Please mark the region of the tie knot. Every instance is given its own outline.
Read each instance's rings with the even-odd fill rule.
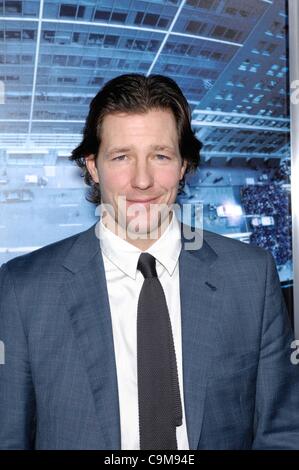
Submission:
[[[157,277],[156,266],[156,259],[151,254],[147,253],[142,253],[139,258],[137,269],[141,272],[144,277],[144,278],[148,278]]]

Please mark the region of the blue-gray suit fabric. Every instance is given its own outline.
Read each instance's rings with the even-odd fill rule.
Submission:
[[[0,366],[0,449],[95,449],[116,450],[121,448],[121,437],[117,378],[110,308],[103,259],[94,224],[88,230],[9,261],[0,269],[0,340],[5,344],[5,364]],[[182,230],[183,244],[179,259],[182,335],[184,404],[188,437],[190,449],[299,449],[299,367],[292,364],[290,360],[293,336],[274,261],[266,250],[203,230],[203,245],[195,250],[185,248],[184,230]]]

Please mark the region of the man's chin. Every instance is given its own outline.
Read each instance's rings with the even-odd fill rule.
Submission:
[[[110,222],[107,224],[110,229],[120,237],[125,239],[129,238],[133,240],[140,239],[158,239],[166,229],[170,222],[173,214],[164,208],[164,213],[152,211],[151,214],[147,211],[144,215],[140,214],[137,216],[132,216],[121,211],[118,213],[118,217],[114,220],[109,215],[106,219]]]
[[[138,222],[132,218],[132,220],[128,219],[127,220],[126,228],[127,236],[132,239],[135,237],[136,240],[137,238],[144,239],[158,239],[167,228],[171,220],[171,215],[162,219],[159,216],[159,220],[155,219],[150,221],[148,217],[148,219],[143,221],[138,220]]]
[[[132,221],[128,221],[126,228],[127,236],[132,239],[153,239],[158,238],[161,234],[161,227],[159,224],[155,223],[155,224],[148,222],[149,221],[135,223],[134,220]]]

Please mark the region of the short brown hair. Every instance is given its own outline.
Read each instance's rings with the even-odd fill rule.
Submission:
[[[73,150],[69,159],[76,162],[79,167],[83,169],[84,182],[91,187],[87,200],[98,205],[101,201],[99,183],[94,182],[86,166],[85,157],[91,154],[97,156],[101,142],[101,129],[104,117],[109,114],[120,112],[133,113],[144,113],[152,109],[170,109],[173,113],[176,120],[179,140],[179,148],[182,159],[187,162],[185,174],[179,185],[179,192],[183,189],[185,182],[185,175],[190,171],[194,172],[200,163],[200,150],[202,146],[201,142],[196,138],[195,133],[191,128],[191,113],[189,105],[181,90],[174,80],[168,77],[160,75],[151,75],[147,77],[141,74],[125,74],[108,81],[92,100],[83,131],[83,138],[80,144]]]

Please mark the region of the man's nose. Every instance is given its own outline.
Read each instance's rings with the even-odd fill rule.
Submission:
[[[153,176],[152,172],[148,163],[143,161],[144,162],[137,162],[134,168],[131,183],[133,187],[137,187],[141,189],[145,189],[149,187],[153,184]]]

